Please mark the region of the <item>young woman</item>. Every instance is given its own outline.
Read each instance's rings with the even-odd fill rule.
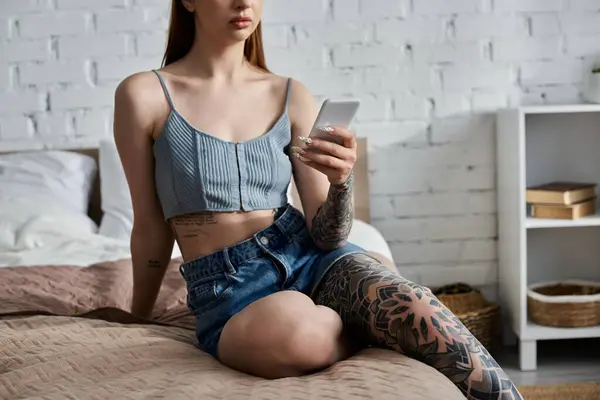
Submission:
[[[266,378],[296,376],[326,368],[361,347],[378,346],[415,357],[442,372],[470,399],[520,399],[517,389],[485,349],[447,308],[427,289],[397,275],[359,247],[347,242],[353,219],[353,167],[357,155],[354,133],[339,127],[323,127],[323,131],[344,140],[342,145],[326,140],[306,139],[317,113],[313,97],[301,83],[267,71],[261,40],[262,0],[173,0],[168,42],[162,69],[134,74],[120,83],[115,96],[114,135],[132,196],[134,219],[131,245],[134,274],[133,312],[148,317],[153,307],[176,239],[184,256],[181,272],[188,286],[188,306],[197,319],[197,337],[201,348],[232,368]],[[287,204],[287,189],[293,176],[305,214]]]

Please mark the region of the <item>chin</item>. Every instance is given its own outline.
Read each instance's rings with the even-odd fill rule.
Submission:
[[[242,30],[237,30],[232,32],[231,31],[229,35],[231,42],[235,43],[239,42],[243,42],[248,39],[251,35],[253,31],[250,28]]]

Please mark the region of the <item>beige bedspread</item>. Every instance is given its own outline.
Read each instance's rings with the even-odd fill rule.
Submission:
[[[0,268],[0,315],[23,314],[47,314],[67,316],[75,315],[79,316],[96,317],[119,322],[144,322],[130,314],[133,277],[130,258],[112,262],[104,262],[84,267],[62,265],[35,266]],[[187,310],[185,283],[179,273],[180,258],[172,260],[166,272],[156,305],[150,322],[167,324],[194,329],[194,320]]]
[[[98,264],[86,268],[63,266],[39,266],[0,269],[0,399],[278,399],[444,399],[465,399],[452,383],[435,370],[419,362],[389,351],[368,349],[324,371],[299,378],[265,380],[234,371],[222,365],[196,348],[193,327],[194,322],[185,305],[185,286],[178,273],[179,260],[173,261],[166,276],[152,321],[138,321],[128,312],[131,286],[130,260]]]

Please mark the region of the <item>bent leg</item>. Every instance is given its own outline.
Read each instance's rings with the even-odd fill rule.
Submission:
[[[339,313],[346,327],[358,333],[361,340],[372,345],[394,350],[419,360],[433,367],[450,379],[469,399],[522,399],[515,385],[488,352],[453,313],[440,302],[427,288],[411,282],[394,273],[367,254],[352,254],[341,259],[327,272],[315,296],[316,303],[330,307]]]
[[[312,299],[301,293],[293,291],[284,291],[270,295],[251,304],[230,319],[224,328],[219,341],[219,359],[223,364],[240,371],[261,377],[271,379],[301,375],[326,368],[336,362],[349,356],[348,347],[342,334],[343,327],[341,319],[335,311],[327,307],[315,305]]]

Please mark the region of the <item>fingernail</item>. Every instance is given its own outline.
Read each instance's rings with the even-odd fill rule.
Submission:
[[[309,144],[311,144],[313,142],[311,138],[303,136],[299,136],[298,139],[303,142]]]
[[[321,126],[323,127],[319,127],[319,131],[320,130],[324,132],[331,133],[335,130],[332,127],[328,126]]]
[[[291,146],[291,151],[296,154],[305,154],[305,150],[298,146]]]
[[[304,162],[308,161],[310,160],[306,158],[301,156],[299,153],[295,153],[295,156],[300,160]]]

